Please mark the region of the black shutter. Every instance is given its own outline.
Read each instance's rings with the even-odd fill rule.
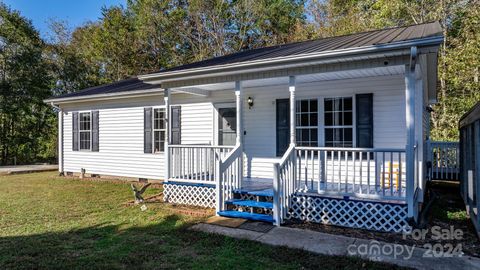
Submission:
[[[152,109],[153,108],[149,107],[148,108],[144,108],[144,153],[152,153]]]
[[[176,145],[181,144],[181,106],[172,106],[171,109],[171,134],[171,144]]]
[[[356,141],[357,147],[364,148],[373,148],[373,94],[357,94],[356,97]]]
[[[72,150],[74,151],[78,151],[79,149],[79,128],[78,124],[79,124],[78,118],[79,116],[78,112],[73,112],[72,115]]]
[[[98,152],[99,150],[99,112],[97,109],[96,111],[92,111],[92,151],[94,152]]]

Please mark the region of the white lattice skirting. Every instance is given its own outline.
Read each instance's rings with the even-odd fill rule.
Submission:
[[[215,187],[207,185],[186,184],[170,183],[164,183],[164,201],[170,203],[182,204],[186,205],[206,207],[211,208],[215,208]]]
[[[298,220],[348,227],[390,232],[401,232],[410,229],[406,221],[407,215],[407,204],[402,204],[386,203],[378,202],[355,200],[349,200],[306,195],[293,195],[291,207],[287,218],[300,219]]]

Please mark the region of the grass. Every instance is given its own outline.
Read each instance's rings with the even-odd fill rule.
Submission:
[[[162,203],[150,203],[146,211],[141,211],[138,206],[128,206],[124,204],[133,198],[129,185],[122,182],[95,181],[56,177],[54,173],[36,173],[0,177],[0,269],[29,269],[33,268],[84,269],[113,268],[118,269],[133,268],[156,269],[160,268],[191,269],[320,269],[396,269],[391,265],[377,263],[350,257],[316,255],[303,251],[269,246],[254,242],[195,232],[187,230],[188,226],[201,220],[203,218],[180,214],[177,207]],[[160,188],[150,188],[146,196],[161,192]]]
[[[444,222],[452,223],[456,223],[469,222],[469,218],[465,210],[465,205],[459,194],[460,194],[459,185],[457,182],[439,181],[434,181],[431,186],[436,193],[438,197],[435,204],[433,204],[432,209],[432,216],[437,219]]]

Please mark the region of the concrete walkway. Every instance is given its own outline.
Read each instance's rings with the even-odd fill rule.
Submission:
[[[433,254],[425,249],[408,246],[375,241],[328,234],[313,231],[294,228],[282,227],[276,227],[267,232],[259,232],[209,224],[201,223],[196,225],[192,226],[192,230],[223,235],[235,238],[251,240],[275,246],[283,246],[300,249],[320,254],[330,255],[353,256],[357,256],[366,259],[396,264],[400,266],[422,269],[480,269],[480,259],[464,255],[463,256],[453,255],[449,257]]]
[[[0,175],[18,174],[25,173],[41,172],[48,171],[53,171],[58,170],[58,165],[20,165],[16,166],[0,166]]]

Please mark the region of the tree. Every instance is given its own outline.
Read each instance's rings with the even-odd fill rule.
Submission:
[[[54,155],[52,139],[52,111],[42,100],[50,96],[50,86],[51,82],[48,73],[48,66],[43,57],[43,50],[45,46],[38,33],[33,27],[31,22],[20,16],[18,12],[12,11],[3,4],[0,4],[0,137],[0,164],[25,163],[44,158],[50,158]]]

